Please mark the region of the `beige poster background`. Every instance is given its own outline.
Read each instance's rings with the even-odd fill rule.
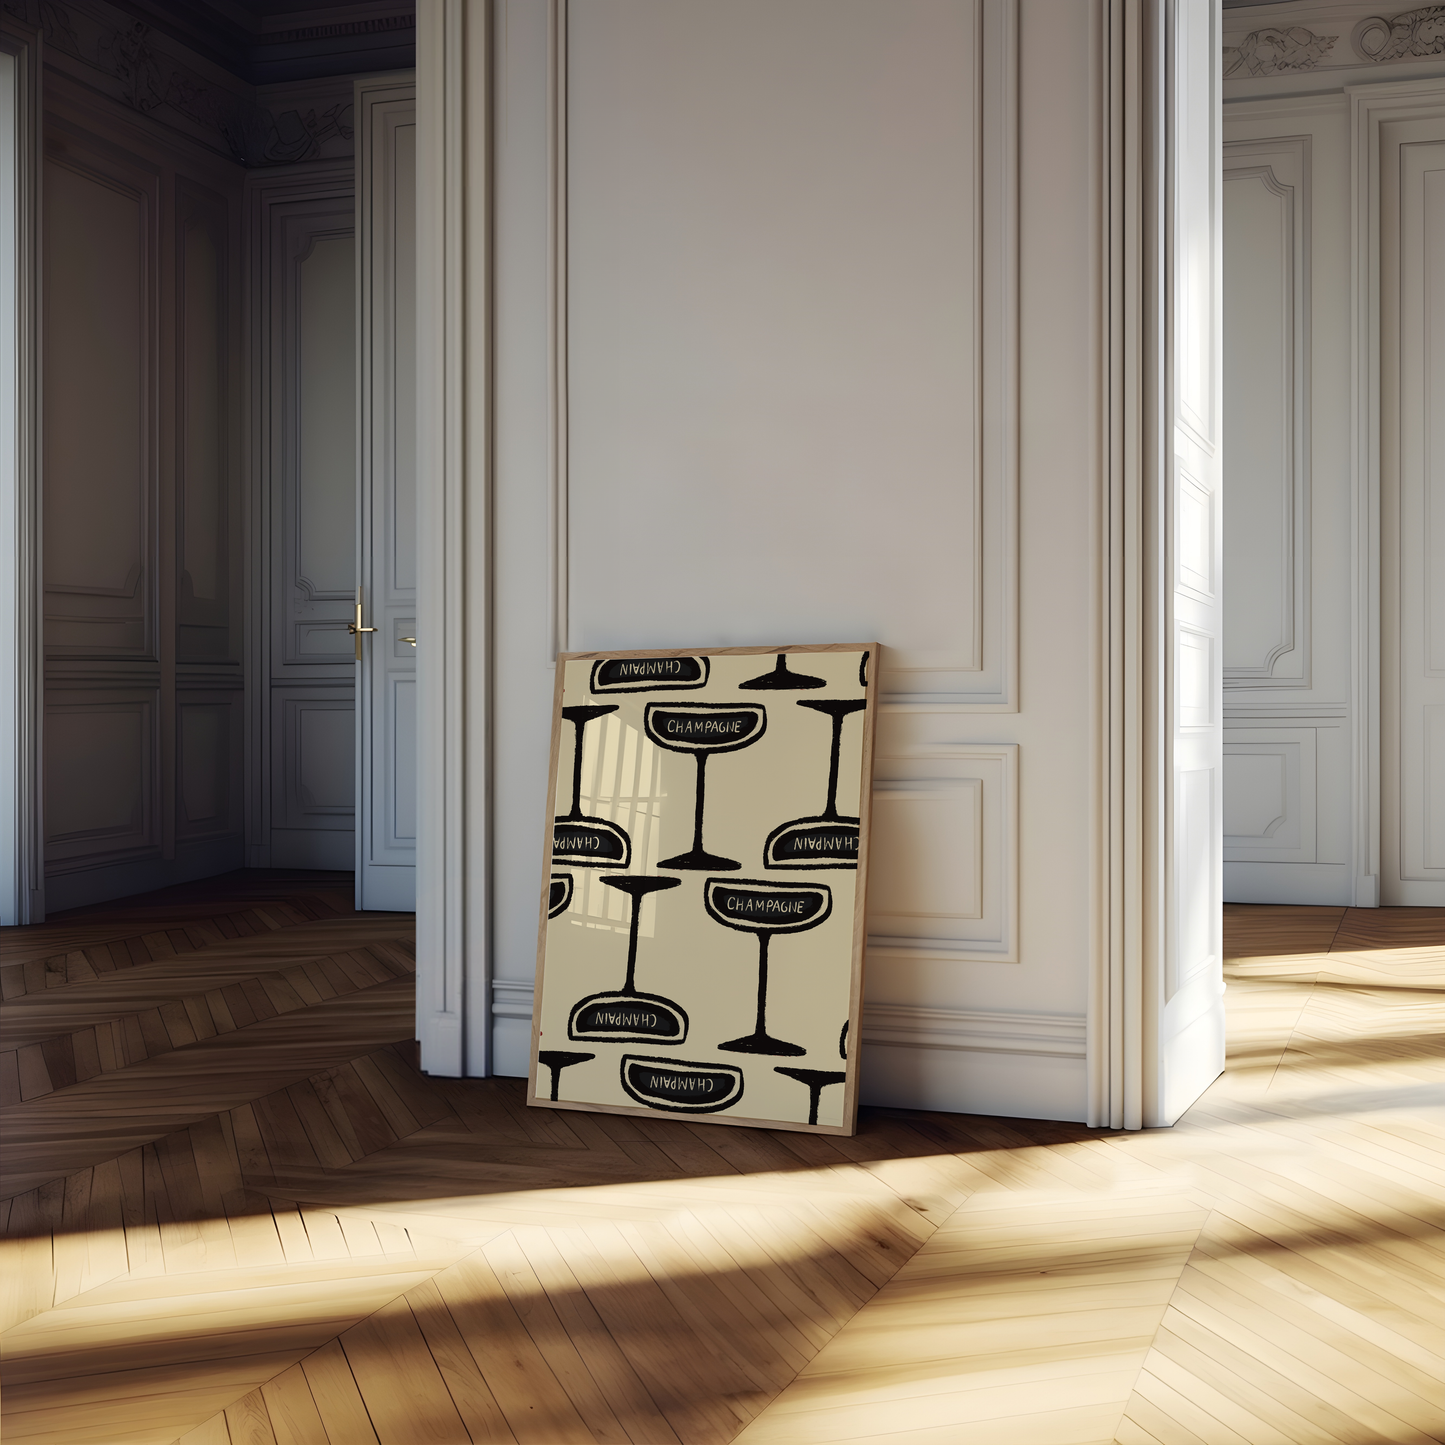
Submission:
[[[544,920],[532,1071],[533,1100],[548,1101],[552,1075],[535,1060],[538,1051],[590,1052],[596,1056],[561,1069],[556,1101],[648,1112],[621,1084],[622,1056],[674,1059],[742,1074],[742,1094],[722,1110],[693,1115],[704,1120],[735,1117],[808,1126],[810,1089],[776,1067],[852,1072],[839,1047],[853,992],[856,869],[764,866],[764,841],[780,824],[825,813],[834,720],[798,702],[868,697],[859,680],[865,649],[846,651],[789,651],[788,669],[826,682],[808,690],[744,690],[738,684],[774,669],[776,653],[705,654],[710,671],[706,686],[624,693],[591,692],[594,657],[568,659],[564,666],[562,706],[617,704],[617,711],[587,722],[583,730],[580,812],[618,824],[631,837],[632,859],[627,869],[583,867],[553,860],[551,876],[572,875],[572,899],[556,918]],[[707,879],[740,884],[746,880],[822,886],[831,893],[831,914],[808,931],[775,933],[770,940],[766,1032],[806,1051],[790,1057],[721,1050],[718,1044],[753,1034],[758,1004],[759,936],[715,922],[703,903]],[[693,845],[697,770],[694,755],[667,750],[646,737],[644,721],[647,704],[734,704],[766,710],[766,729],[749,747],[711,755],[705,767],[704,849],[741,864],[736,870],[659,868],[659,862],[687,853]],[[614,1042],[568,1039],[568,1020],[579,1000],[624,987],[633,901],[602,879],[630,875],[680,879],[680,884],[641,899],[634,989],[668,1000],[688,1015],[684,1042]],[[860,817],[867,712],[860,709],[842,722],[836,808],[845,819]],[[572,806],[575,725],[564,720],[558,729],[554,815],[565,818]],[[841,1082],[821,1088],[816,1125],[842,1128],[849,1089]],[[685,1116],[659,1108],[659,1117]]]

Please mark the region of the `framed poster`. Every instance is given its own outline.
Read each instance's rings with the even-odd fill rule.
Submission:
[[[558,659],[529,1092],[529,1104],[847,1134],[855,1132],[858,1038],[875,697],[868,674],[876,643],[833,646],[564,654]]]

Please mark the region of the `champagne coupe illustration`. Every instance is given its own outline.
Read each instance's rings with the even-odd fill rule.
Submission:
[[[794,673],[788,667],[786,653],[779,653],[773,670],[738,684],[740,689],[764,690],[795,690],[812,689],[826,686],[826,680],[812,675]]]
[[[774,1072],[794,1079],[802,1083],[809,1089],[810,1096],[808,1124],[816,1125],[822,1089],[832,1084],[842,1082],[846,1077],[845,1072],[817,1070],[783,1066],[775,1066]]]
[[[866,699],[830,700],[797,700],[797,705],[829,715],[833,719],[827,803],[823,814],[793,820],[774,829],[765,841],[764,867],[788,869],[856,869],[860,838],[859,817],[840,817],[836,806],[843,722],[847,716],[866,707]]]
[[[561,709],[563,718],[573,723],[575,730],[572,802],[571,811],[554,819],[552,856],[555,861],[599,868],[609,867],[624,868],[630,865],[632,846],[628,834],[616,824],[604,819],[582,815],[580,804],[584,729],[590,721],[618,710],[619,704],[569,706]]]
[[[760,704],[659,703],[647,703],[644,715],[644,731],[652,741],[666,750],[694,754],[697,769],[693,845],[689,851],[658,862],[657,867],[684,870],[729,870],[741,868],[740,862],[708,853],[703,846],[703,824],[705,800],[705,765],[712,754],[739,750],[758,741],[766,729],[766,709]]]
[[[571,873],[557,873],[551,875],[549,882],[548,907],[547,916],[549,920],[557,917],[569,907],[574,893],[574,879]]]
[[[661,996],[639,992],[635,985],[636,962],[642,901],[648,894],[681,886],[681,879],[663,877],[610,875],[600,881],[629,895],[632,901],[625,983],[620,991],[592,994],[575,1004],[569,1017],[568,1037],[575,1041],[683,1043],[688,1033],[688,1016],[681,1006]]]
[[[766,1016],[769,970],[769,947],[774,934],[808,931],[822,924],[832,913],[832,894],[827,884],[765,880],[710,878],[704,884],[704,903],[709,916],[726,927],[756,934],[759,945],[758,980],[755,1032],[718,1045],[719,1049],[734,1052],[781,1056],[800,1056],[808,1052],[804,1047],[778,1039],[767,1033]]]
[[[561,1071],[570,1065],[590,1061],[597,1056],[591,1053],[551,1050],[544,1050],[537,1053],[538,1062],[550,1070],[550,1101],[558,1101],[558,1090]]]

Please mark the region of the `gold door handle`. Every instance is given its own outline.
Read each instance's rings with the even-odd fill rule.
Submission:
[[[362,659],[361,645],[362,641],[362,634],[376,632],[376,628],[363,626],[363,611],[362,588],[358,585],[354,621],[348,624],[348,631],[354,636],[355,644],[355,660],[359,663]]]
[[[408,643],[414,647],[416,646],[416,641],[415,637],[408,637],[404,636],[397,639],[404,643]]]

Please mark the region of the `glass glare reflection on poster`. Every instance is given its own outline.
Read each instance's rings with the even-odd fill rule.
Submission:
[[[855,1129],[857,1078],[847,1041],[858,1037],[874,707],[868,667],[877,645],[563,655],[559,660],[529,1103],[841,1133]]]

